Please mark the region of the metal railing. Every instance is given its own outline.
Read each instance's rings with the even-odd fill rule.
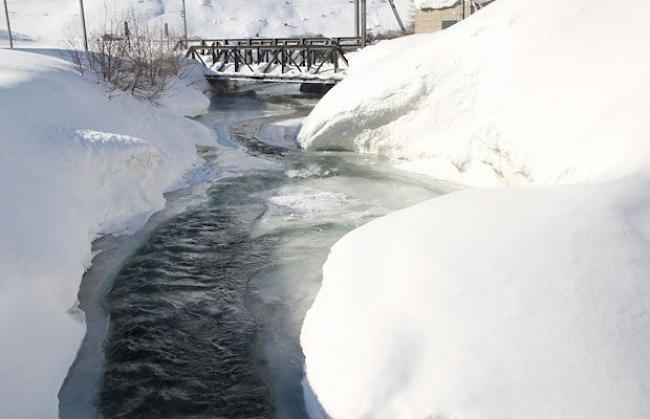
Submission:
[[[345,54],[360,48],[361,37],[339,37],[337,38],[281,38],[219,39],[185,40],[179,42],[177,48],[187,49],[186,56],[199,61],[213,70],[222,77],[227,76],[240,76],[240,71],[248,69],[246,77],[261,79],[269,78],[278,79],[278,69],[281,76],[289,72],[293,73],[296,79],[302,79],[321,74],[321,70],[327,71],[329,75],[338,73],[342,65],[348,67],[348,61]],[[273,71],[273,75],[268,75],[269,71]],[[229,74],[222,73],[227,70]]]

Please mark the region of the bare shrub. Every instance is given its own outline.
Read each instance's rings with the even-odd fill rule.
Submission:
[[[146,23],[138,20],[133,13],[129,13],[122,19],[114,19],[104,27],[104,31],[96,32],[89,36],[88,53],[78,47],[78,42],[70,41],[69,58],[81,74],[92,74],[99,80],[105,82],[109,96],[116,91],[126,92],[136,97],[145,99],[155,103],[171,87],[171,83],[181,70],[180,51],[174,51],[172,38],[160,28],[151,27]]]

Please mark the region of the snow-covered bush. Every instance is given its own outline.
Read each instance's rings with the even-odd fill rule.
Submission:
[[[123,91],[135,96],[156,103],[169,88],[181,70],[180,52],[174,50],[171,38],[161,28],[151,27],[146,23],[135,18],[133,13],[128,13],[124,19],[115,19],[100,32],[91,34],[87,51],[83,51],[79,48],[71,48],[70,54],[73,62],[82,74],[90,73],[106,84],[108,92]],[[114,29],[122,28],[121,33]]]

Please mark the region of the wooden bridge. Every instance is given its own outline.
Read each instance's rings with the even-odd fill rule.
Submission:
[[[177,47],[186,50],[186,56],[199,61],[208,69],[206,77],[216,79],[245,80],[256,80],[266,82],[315,83],[324,84],[334,84],[342,80],[346,75],[349,63],[346,54],[362,48],[362,37],[341,37],[337,38],[273,38],[181,40]]]

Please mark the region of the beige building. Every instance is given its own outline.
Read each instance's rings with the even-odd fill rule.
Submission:
[[[415,33],[426,33],[439,31],[447,28],[462,20],[494,0],[470,1],[472,0],[421,0],[416,2]]]

